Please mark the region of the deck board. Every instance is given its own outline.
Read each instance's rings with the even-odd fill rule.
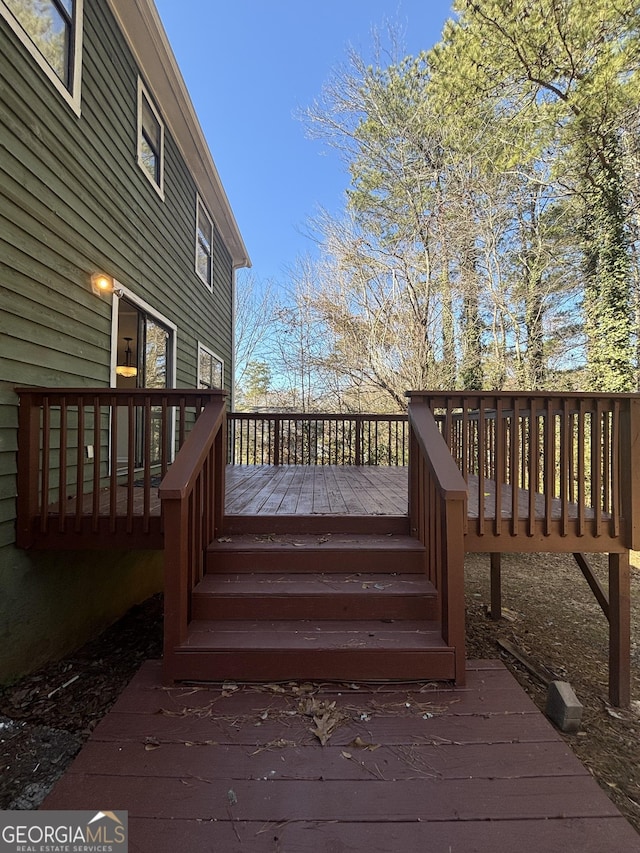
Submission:
[[[226,467],[226,514],[233,515],[400,515],[407,513],[408,491],[408,468],[399,466],[233,466]],[[531,504],[535,507],[535,518],[541,521],[545,516],[546,495],[540,493],[530,494],[528,490],[518,489],[517,501],[519,521],[523,522],[528,518]],[[484,518],[491,521],[496,518],[496,483],[483,478]],[[468,481],[469,495],[467,512],[469,519],[477,519],[479,514],[478,477],[470,475]],[[507,484],[500,484],[501,520],[511,520],[513,513],[512,488]],[[116,516],[125,516],[127,512],[127,487],[119,486],[117,490]],[[144,488],[135,487],[133,491],[133,515],[138,516],[143,512]],[[150,515],[159,517],[161,508],[157,487],[150,490]],[[99,495],[99,514],[106,517],[109,512],[109,489],[104,489]],[[562,502],[556,498],[551,498],[552,519],[560,520],[562,516]],[[93,507],[93,497],[90,493],[83,498],[83,514],[91,515]],[[571,520],[578,519],[577,504],[566,502],[566,517]],[[66,515],[69,520],[75,513],[75,498],[70,497],[65,504]],[[593,509],[586,507],[585,520],[594,519]],[[50,512],[58,515],[58,505],[53,505]],[[602,512],[601,518],[605,522],[611,516]]]
[[[159,661],[145,663],[42,806],[46,809],[96,809],[95,803],[129,811],[130,850],[158,853],[179,849],[300,853],[334,850],[366,853],[442,851],[488,853],[564,853],[568,850],[640,852],[640,838],[501,663],[470,661],[465,689],[432,684],[329,685],[318,688],[317,701],[334,702],[343,719],[324,748],[309,730],[314,724],[299,705],[310,689],[301,685],[244,685],[235,689],[218,685],[162,687]]]
[[[228,466],[226,474],[226,514],[233,515],[400,515],[407,513],[408,468],[399,467],[308,466]]]

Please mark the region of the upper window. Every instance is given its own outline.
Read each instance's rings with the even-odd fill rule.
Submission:
[[[211,289],[213,289],[213,222],[199,198],[197,204],[196,243],[196,271],[204,283]]]
[[[140,78],[138,84],[138,162],[147,177],[160,195],[164,198],[164,126],[159,113],[153,101]]]
[[[0,0],[0,12],[65,99],[79,116],[80,113],[81,52],[82,38],[83,0]]]
[[[224,374],[224,365],[223,360],[201,344],[198,344],[198,388],[203,389],[212,389],[223,388]]]

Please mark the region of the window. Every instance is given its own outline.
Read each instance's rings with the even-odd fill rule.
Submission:
[[[164,197],[164,127],[159,112],[141,80],[139,78],[138,85],[138,162],[144,173],[161,197]]]
[[[200,344],[198,346],[198,388],[203,389],[208,389],[223,388],[224,376],[224,364],[222,360],[210,350]]]
[[[83,0],[0,0],[0,12],[58,90],[79,116],[80,114],[80,95]]]
[[[196,243],[196,271],[204,283],[211,289],[213,289],[213,223],[204,206],[198,197],[197,204]]]

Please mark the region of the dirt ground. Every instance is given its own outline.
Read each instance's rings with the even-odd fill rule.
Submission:
[[[507,640],[529,657],[540,670],[545,667],[560,679],[569,681],[584,707],[582,726],[578,734],[562,735],[626,817],[640,832],[640,611],[640,569],[632,575],[632,708],[626,711],[610,707],[607,697],[608,634],[606,621],[572,557],[555,555],[507,556],[503,558],[503,602],[506,618],[496,624],[486,614],[489,597],[489,557],[470,555],[466,565],[468,657],[473,658],[501,658],[542,711],[546,702],[546,686],[498,645],[498,640]],[[0,691],[0,809],[35,809],[144,660],[161,656],[162,601],[158,596],[133,610],[95,641],[69,656]],[[606,557],[592,559],[606,587]]]

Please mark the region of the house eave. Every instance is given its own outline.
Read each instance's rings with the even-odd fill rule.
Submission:
[[[234,268],[251,267],[249,256],[186,86],[153,0],[107,0],[136,60],[145,83],[157,101],[165,121],[191,172],[200,194],[206,204],[231,254]]]

